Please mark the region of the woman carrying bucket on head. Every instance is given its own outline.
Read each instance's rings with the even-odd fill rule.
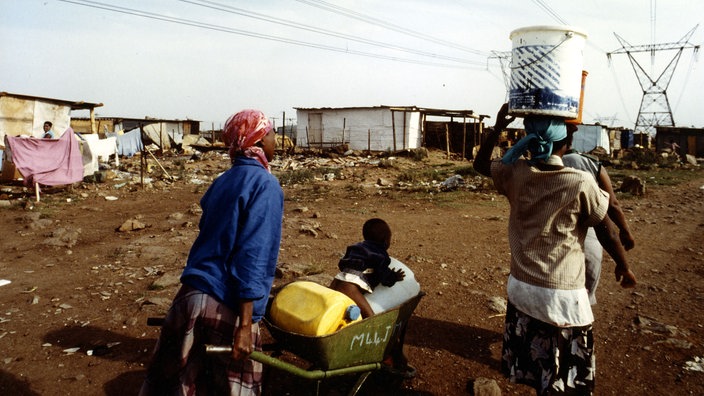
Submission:
[[[594,227],[606,249],[616,261],[615,276],[623,287],[635,287],[636,280],[626,261],[623,247],[618,240],[618,233],[611,233],[613,224],[607,214],[610,199],[589,174],[563,166],[562,157],[568,147],[569,138],[565,118],[576,118],[578,105],[570,110],[571,99],[557,103],[535,102],[531,104],[520,102],[519,109],[512,109],[506,104],[498,111],[496,125],[480,148],[474,162],[474,168],[483,175],[491,177],[498,192],[507,197],[510,204],[509,229],[508,235],[511,252],[510,274],[507,284],[508,303],[504,327],[501,370],[511,381],[532,386],[538,395],[591,395],[594,389],[595,365],[593,324],[594,319],[585,285],[585,258],[582,245],[589,227]],[[514,118],[508,116],[509,112],[523,116],[527,135],[498,161],[491,161],[491,154],[501,132]],[[548,45],[522,65],[528,67],[546,62],[557,50]],[[573,78],[579,88],[582,74],[581,55],[581,50],[567,63],[579,65]],[[563,28],[552,47],[563,46],[576,35]],[[541,87],[534,92],[551,89],[556,95],[538,95],[542,98],[565,97],[560,89]],[[513,34],[514,44],[525,46],[526,38],[519,39]],[[531,73],[517,73],[523,79]],[[518,52],[531,52],[522,46]],[[526,151],[531,155],[529,159],[522,157]],[[533,32],[533,27],[518,30]],[[572,94],[579,99],[579,90]],[[554,112],[568,110],[561,115]],[[545,29],[553,33],[558,29]],[[562,65],[553,66],[559,71]],[[520,85],[518,80],[511,87]]]

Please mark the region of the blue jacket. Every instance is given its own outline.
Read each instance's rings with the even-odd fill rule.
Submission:
[[[231,168],[216,179],[200,201],[203,212],[199,225],[200,231],[190,251],[186,267],[181,277],[182,282],[218,299],[238,313],[238,299],[253,300],[253,322],[259,321],[265,313],[267,302],[274,277],[281,239],[283,210],[283,192],[277,179],[272,175],[254,158],[238,157]]]
[[[389,267],[391,260],[385,246],[379,243],[365,240],[365,241],[348,246],[345,254],[338,264],[338,268],[342,271],[352,270],[363,274],[362,277],[368,283],[372,289],[381,284],[388,287],[393,286],[396,282],[396,273]]]

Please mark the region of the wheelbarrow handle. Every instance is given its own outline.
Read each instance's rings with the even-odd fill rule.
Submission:
[[[381,368],[381,363],[372,363],[344,368],[329,370],[306,370],[294,365],[268,355],[259,351],[253,351],[248,358],[259,362],[285,371],[297,376],[311,380],[316,380],[336,376],[377,370]],[[205,344],[207,354],[232,354],[232,347],[225,345],[215,345]]]
[[[211,354],[231,354],[233,349],[232,346],[224,345],[215,345],[207,344],[205,345],[206,351],[206,353]]]

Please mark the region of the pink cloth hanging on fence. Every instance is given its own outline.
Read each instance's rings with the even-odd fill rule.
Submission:
[[[83,177],[83,163],[78,141],[71,128],[68,128],[59,139],[25,138],[7,136],[7,142],[11,151],[12,161],[25,179],[25,184],[36,183],[51,186],[69,184],[82,181]]]

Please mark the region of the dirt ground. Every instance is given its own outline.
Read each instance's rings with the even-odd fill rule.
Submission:
[[[176,280],[198,230],[199,200],[214,176],[228,166],[228,160],[217,152],[209,152],[192,161],[185,156],[162,158],[163,170],[152,160],[142,189],[138,158],[122,160],[121,172],[107,172],[112,180],[44,190],[38,203],[32,190],[15,183],[0,185],[0,236],[0,278],[12,282],[0,287],[0,395],[136,395],[160,328],[146,324],[149,317],[162,317],[178,287]],[[336,265],[347,245],[361,239],[361,225],[368,217],[386,218],[394,232],[390,254],[411,267],[426,294],[409,321],[405,347],[417,375],[394,391],[371,379],[363,389],[364,394],[465,395],[468,380],[482,378],[494,379],[504,395],[531,395],[531,388],[510,384],[499,372],[503,315],[489,303],[505,296],[509,259],[507,237],[508,204],[483,177],[464,176],[465,184],[446,192],[436,183],[413,177],[471,165],[467,162],[446,160],[441,152],[431,152],[429,159],[356,157],[319,160],[303,157],[276,161],[274,173],[285,181],[285,215],[277,285],[305,273],[325,283],[336,271]],[[621,289],[613,278],[613,262],[606,258],[595,311],[597,368],[596,395],[704,395],[704,375],[696,361],[704,355],[704,172],[695,167],[690,170],[609,170],[614,175],[637,175],[647,182],[645,196],[620,195],[638,245],[627,255],[640,282],[635,290]],[[298,379],[275,372],[269,376],[268,394],[307,395],[313,389]],[[315,168],[316,179],[298,183],[290,176],[308,168]],[[322,388],[340,395],[343,381]],[[170,182],[164,172],[179,179]]]

